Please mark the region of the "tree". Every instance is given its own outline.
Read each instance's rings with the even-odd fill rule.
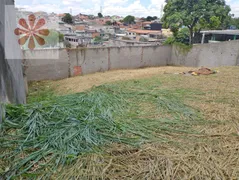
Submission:
[[[230,21],[229,26],[233,26],[237,28],[238,30],[239,28],[239,18],[232,18]]]
[[[64,35],[54,30],[50,30],[50,34],[45,38],[46,44],[46,46],[53,46],[53,47],[57,45],[59,44],[57,43],[64,42]]]
[[[157,19],[159,17],[155,16],[153,17],[149,16],[145,19],[148,21],[152,21]]]
[[[140,37],[139,41],[142,42],[148,42],[148,39],[144,37]]]
[[[128,24],[133,24],[135,21],[135,17],[130,15],[129,15],[127,16],[123,19],[124,24],[125,23]]]
[[[103,17],[102,13],[98,13],[98,17],[100,18],[104,18]]]
[[[175,37],[179,29],[183,26],[187,27],[189,31],[189,44],[193,44],[193,33],[199,33],[203,27],[203,29],[212,29],[220,27],[225,28],[224,24],[226,20],[230,16],[229,12],[231,11],[230,6],[226,5],[225,0],[171,0],[167,0],[167,3],[164,9],[164,15],[162,19],[166,27],[170,27]]]
[[[189,32],[188,28],[183,28],[179,30],[176,36],[170,37],[168,37],[164,43],[165,44],[174,44],[175,42],[184,44],[188,45],[189,43]]]
[[[153,16],[154,21],[155,20],[159,18],[157,16]]]
[[[105,24],[109,26],[113,24],[112,23],[111,21],[106,21],[106,23]]]
[[[94,38],[94,42],[101,42],[102,40],[103,39],[99,36],[97,36]]]
[[[72,24],[73,23],[73,19],[71,15],[72,14],[66,13],[64,17],[63,16],[62,21],[68,24]]]

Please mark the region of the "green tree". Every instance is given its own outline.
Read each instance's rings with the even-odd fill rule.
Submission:
[[[59,42],[64,42],[64,35],[60,33],[59,34]]]
[[[103,17],[102,13],[98,13],[98,17],[100,18],[104,18]]]
[[[133,24],[135,21],[135,17],[130,15],[126,16],[123,20],[123,22],[129,24]]]
[[[140,37],[139,41],[142,42],[148,42],[148,39],[144,37]]]
[[[66,13],[64,17],[63,16],[62,21],[68,24],[72,24],[73,23],[73,19],[71,15],[72,14]]]
[[[109,26],[113,24],[112,23],[111,21],[106,21],[106,23],[105,24]]]
[[[221,26],[220,18],[215,16],[211,16],[213,17],[210,17],[209,21],[204,20],[206,19],[201,19],[199,22],[200,27],[199,25],[199,27],[206,29],[215,29],[219,28],[220,24]]]
[[[152,21],[157,19],[158,17],[157,16],[151,17],[153,16],[149,16],[145,19],[148,21]]]
[[[64,35],[54,30],[50,30],[50,34],[45,38],[46,44],[46,46],[54,46],[61,42],[64,42]]]
[[[102,40],[103,39],[99,36],[97,36],[94,38],[94,42],[101,42]]]
[[[154,21],[155,20],[159,18],[157,16],[153,16]]]
[[[230,21],[229,26],[235,26],[238,30],[239,28],[239,18],[232,18]]]
[[[207,29],[212,29],[217,28],[221,26],[221,28],[225,28],[224,23],[229,16],[230,18],[230,14],[231,9],[227,4],[226,6],[225,0],[166,0],[167,3],[164,9],[164,15],[162,19],[165,27],[170,27],[173,32],[174,36],[177,36],[179,29],[183,26],[187,27],[189,31],[189,44],[193,44],[193,34],[200,32],[202,28]]]
[[[179,30],[176,36],[170,37],[168,37],[166,41],[165,40],[164,44],[174,44],[175,42],[184,44],[188,45],[189,43],[189,32],[188,28],[183,28]]]

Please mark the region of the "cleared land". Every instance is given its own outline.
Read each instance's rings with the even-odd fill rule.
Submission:
[[[57,179],[134,179],[239,179],[239,67],[228,67],[218,68],[220,73],[208,76],[183,76],[176,73],[194,69],[179,67],[161,67],[136,70],[121,70],[66,79],[58,81],[50,81],[31,84],[29,102],[34,103],[41,100],[43,108],[37,103],[35,104],[40,110],[36,112],[41,115],[43,110],[47,118],[53,116],[57,119],[71,117],[86,118],[96,122],[94,123],[100,126],[88,128],[88,123],[83,128],[90,132],[78,134],[74,130],[70,129],[76,135],[84,138],[81,145],[83,149],[76,159],[70,163],[62,163],[63,157],[54,159],[54,162],[47,161],[56,153],[49,150],[45,161],[37,156],[40,160],[27,170],[27,175],[40,173],[40,175],[51,170],[48,166],[44,172],[40,171],[40,164],[48,162],[54,165],[56,160],[59,165],[51,177]],[[25,109],[37,109],[31,105],[22,109],[9,107],[9,119],[25,121]],[[96,150],[92,146],[88,146],[94,139],[100,149]],[[69,149],[65,150],[64,146],[60,147],[55,147],[69,155]],[[29,143],[24,146],[30,150],[33,146]],[[30,152],[23,152],[23,159]],[[11,128],[11,135],[15,125],[10,124]],[[61,124],[60,133],[65,130]],[[67,145],[77,147],[77,143]],[[41,116],[38,115],[39,121],[43,122]],[[73,94],[87,90],[85,93],[75,94]],[[55,136],[58,131],[52,131]],[[51,141],[48,145],[54,147]],[[12,163],[3,161],[8,165]],[[108,123],[104,124],[105,118]],[[22,170],[27,168],[23,165]],[[100,135],[95,137],[91,135]]]

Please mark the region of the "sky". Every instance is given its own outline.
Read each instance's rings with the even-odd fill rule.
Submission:
[[[72,11],[73,15],[79,14],[80,13],[97,15],[101,8],[100,9],[101,5],[103,10],[103,15],[118,15],[122,16],[133,15],[137,17],[157,16],[160,17],[161,13],[162,5],[165,5],[165,0],[15,0],[16,6],[20,8],[24,8],[27,10],[35,12],[38,11],[44,11],[49,13],[53,12],[58,13],[64,13]],[[227,4],[231,6],[232,12],[237,17],[239,17],[239,0],[226,0]]]

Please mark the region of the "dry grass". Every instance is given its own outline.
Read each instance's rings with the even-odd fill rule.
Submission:
[[[55,92],[61,95],[63,94],[67,94],[81,92],[91,88],[94,86],[98,86],[103,84],[108,83],[119,81],[123,81],[128,80],[145,78],[155,76],[153,75],[158,75],[170,73],[177,73],[191,70],[193,68],[183,67],[162,67],[158,68],[149,68],[133,70],[117,70],[101,73],[97,73],[83,76],[79,76],[65,79],[57,81],[47,81],[43,82],[45,85],[55,89]]]
[[[233,179],[239,179],[239,78],[239,67],[227,67],[217,68],[220,72],[215,75],[194,77],[194,76],[175,75],[174,73],[190,70],[193,68],[175,67],[161,67],[136,70],[121,70],[78,77],[52,82],[45,82],[47,86],[55,88],[58,94],[80,92],[95,86],[116,81],[135,79],[145,79],[145,82],[153,82],[152,78],[159,80],[160,84],[155,83],[153,91],[157,89],[185,89],[203,92],[203,94],[195,95],[193,99],[189,97],[186,93],[182,95],[186,103],[191,106],[198,109],[203,113],[204,117],[209,123],[199,125],[192,127],[202,133],[198,135],[184,135],[177,133],[164,134],[163,136],[176,140],[177,144],[165,142],[166,143],[156,143],[145,144],[139,148],[134,148],[123,145],[114,144],[103,153],[86,155],[81,156],[75,164],[61,169],[55,176],[56,179],[78,179],[82,180],[95,179],[112,179],[116,180],[129,179],[145,179],[149,180],[166,179]],[[139,103],[140,108],[144,110],[141,116],[154,117],[161,117],[161,114],[154,111],[153,106],[147,103]]]

